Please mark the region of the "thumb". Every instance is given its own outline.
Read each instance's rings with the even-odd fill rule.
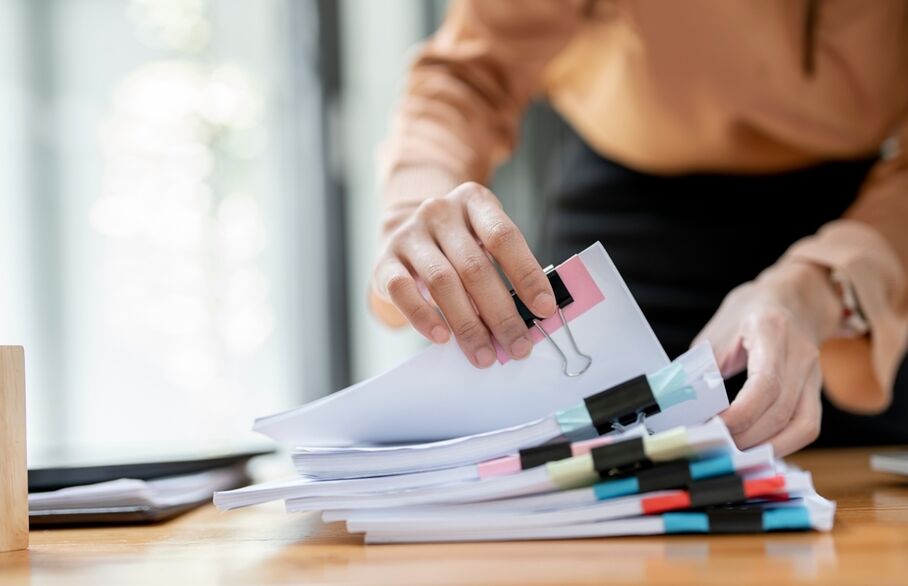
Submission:
[[[398,328],[407,324],[407,320],[394,304],[384,298],[375,291],[374,287],[370,287],[368,294],[368,304],[373,314],[384,324],[391,327]]]

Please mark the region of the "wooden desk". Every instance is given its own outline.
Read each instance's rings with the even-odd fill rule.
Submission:
[[[594,583],[701,584],[782,584],[800,582],[855,584],[908,584],[908,484],[868,470],[868,450],[810,451],[792,459],[813,472],[820,493],[839,502],[835,530],[830,534],[807,533],[730,536],[684,536],[487,544],[362,546],[357,538],[346,535],[340,524],[323,525],[315,514],[286,515],[278,505],[221,514],[209,506],[159,526],[97,529],[33,530],[31,551],[0,554],[0,582],[4,585],[74,584],[85,585],[154,584],[158,585],[352,583],[412,584],[590,584]]]

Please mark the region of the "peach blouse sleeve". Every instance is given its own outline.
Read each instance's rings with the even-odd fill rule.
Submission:
[[[859,305],[869,325],[870,335],[861,338],[832,340],[823,346],[821,353],[821,362],[828,398],[839,406],[853,411],[872,413],[884,409],[891,400],[894,381],[908,344],[908,122],[904,122],[893,141],[896,150],[875,166],[864,185],[858,198],[842,219],[828,224],[815,235],[795,243],[787,253],[788,257],[806,260],[837,270],[853,284]]]
[[[583,2],[576,0],[457,0],[452,3],[443,25],[420,49],[411,67],[389,136],[380,153],[382,189],[388,207],[410,207],[430,196],[443,194],[464,181],[486,182],[495,165],[508,156],[516,143],[521,116],[530,100],[538,91],[545,66],[566,45],[580,23]]]

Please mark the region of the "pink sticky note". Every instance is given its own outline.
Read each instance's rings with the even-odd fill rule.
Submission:
[[[568,323],[604,300],[604,295],[598,287],[580,257],[575,254],[555,269],[573,298],[573,302],[564,307],[563,312],[565,319]],[[562,327],[561,320],[557,314],[540,322],[541,327],[550,335]],[[495,346],[499,363],[503,364],[510,360],[508,353],[495,341]],[[534,344],[544,340],[543,335],[535,327],[531,327],[529,333]]]

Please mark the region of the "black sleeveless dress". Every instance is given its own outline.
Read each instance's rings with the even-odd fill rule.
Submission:
[[[603,157],[578,139],[572,139],[561,175],[562,183],[548,199],[541,232],[540,260],[543,265],[563,259],[598,240],[604,244],[670,357],[684,352],[732,288],[756,277],[761,271],[775,262],[794,241],[816,232],[822,225],[840,217],[854,200],[875,159],[833,162],[790,172],[762,175],[696,174],[676,176],[657,176],[636,171]],[[908,442],[908,362],[900,369],[891,409],[879,416],[856,416],[838,410],[824,401],[823,425],[818,445],[864,445]],[[727,382],[732,398],[746,378],[744,374]]]

